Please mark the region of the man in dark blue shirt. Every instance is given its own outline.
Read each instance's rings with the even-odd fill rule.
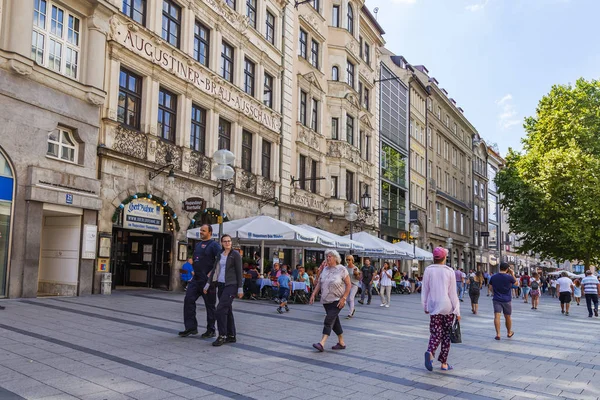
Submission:
[[[203,225],[200,229],[200,236],[202,241],[196,244],[193,256],[193,262],[194,274],[193,278],[188,285],[184,302],[184,317],[185,331],[179,332],[179,336],[184,337],[198,333],[198,323],[196,317],[196,301],[201,295],[203,298],[207,315],[207,331],[200,336],[203,338],[208,338],[215,337],[215,322],[216,288],[211,286],[205,295],[203,291],[204,287],[208,280],[207,276],[214,266],[217,257],[221,252],[221,247],[217,242],[212,239],[212,227],[209,225]]]
[[[511,315],[512,313],[512,299],[511,290],[513,285],[517,282],[513,272],[508,263],[502,262],[499,267],[500,272],[492,276],[490,280],[490,286],[493,292],[494,322],[496,333],[495,340],[500,340],[500,317],[502,313],[504,314],[507,331],[507,335],[509,338],[513,336]]]

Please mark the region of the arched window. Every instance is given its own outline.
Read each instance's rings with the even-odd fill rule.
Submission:
[[[10,243],[11,225],[12,206],[14,187],[14,176],[10,165],[7,159],[4,155],[0,148],[0,298],[6,295],[8,263],[8,256]]]
[[[333,66],[332,69],[332,80],[335,81],[339,81],[339,68],[337,66]]]
[[[58,128],[48,134],[48,139],[47,156],[53,158],[75,163],[77,159],[77,152],[78,148],[77,143],[70,131],[62,128]]]
[[[348,7],[347,19],[348,25],[348,32],[352,35],[354,35],[354,15],[352,6],[351,6],[349,2]]]

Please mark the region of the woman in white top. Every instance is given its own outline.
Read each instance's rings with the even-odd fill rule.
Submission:
[[[350,309],[350,313],[348,314],[347,318],[352,318],[355,313],[355,305],[354,300],[359,287],[360,279],[360,272],[358,268],[354,263],[354,258],[349,254],[346,258],[347,268],[351,283],[352,287],[349,295],[347,303]]]
[[[454,319],[460,320],[460,304],[456,289],[456,279],[454,271],[449,267],[445,265],[447,253],[446,249],[438,247],[433,250],[434,263],[425,269],[422,286],[422,303],[425,313],[430,315],[430,336],[428,348],[425,354],[425,366],[431,372],[433,368],[432,363],[437,349],[441,342],[441,348],[438,360],[442,363],[441,369],[445,371],[453,369],[447,362],[450,346],[450,333]]]
[[[381,285],[380,296],[382,302],[380,306],[383,307],[389,308],[390,304],[390,300],[392,283],[392,271],[388,262],[384,262],[380,280]]]

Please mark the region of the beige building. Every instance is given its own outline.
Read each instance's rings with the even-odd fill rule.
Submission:
[[[97,214],[102,206],[96,149],[99,131],[99,110],[105,99],[103,87],[106,38],[109,30],[109,16],[118,9],[112,0],[0,0],[0,297],[34,297],[38,295],[75,295],[91,293],[96,254]]]
[[[487,202],[488,178],[487,171],[488,147],[484,140],[477,134],[473,141],[473,190],[472,194],[473,198],[473,242],[475,253],[475,265],[476,269],[489,272],[489,255],[487,245],[488,223]]]
[[[499,202],[499,196],[495,180],[497,173],[504,163],[504,159],[500,155],[497,146],[491,146],[487,145],[487,176],[488,180],[487,195],[487,207],[488,229],[487,246],[489,253],[489,264],[490,272],[498,272],[499,263],[503,261],[504,241],[502,237],[502,214]]]
[[[429,98],[427,102],[427,175],[429,179],[427,200],[428,218],[427,237],[430,249],[439,246],[450,248],[449,264],[453,267],[461,267],[468,269],[474,266],[474,255],[472,243],[473,216],[471,191],[472,181],[472,140],[477,133],[475,129],[465,117],[462,110],[441,86],[434,77],[430,77],[427,69],[423,66],[414,66],[415,72],[421,81],[429,87]]]

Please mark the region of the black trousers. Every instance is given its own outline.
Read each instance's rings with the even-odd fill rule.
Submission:
[[[238,292],[237,286],[231,285],[226,286],[219,282],[218,287],[219,302],[216,308],[216,316],[218,331],[220,336],[236,336],[236,331],[232,308],[232,304]]]
[[[594,305],[594,310],[598,310],[598,294],[585,294],[586,303],[588,311],[590,316],[592,316],[593,312],[592,307],[592,301]]]
[[[202,296],[205,304],[207,320],[207,330],[211,331],[215,331],[215,315],[216,293],[216,288],[211,287],[206,295],[203,291],[206,281],[193,279],[188,285],[186,291],[184,302],[184,322],[186,330],[198,328],[198,323],[196,317],[196,302],[200,296]]]
[[[324,308],[326,312],[326,316],[324,322],[323,335],[330,335],[332,330],[333,330],[336,335],[342,335],[343,331],[339,318],[339,314],[341,310],[338,306],[338,302],[336,301],[332,303],[323,304]]]

